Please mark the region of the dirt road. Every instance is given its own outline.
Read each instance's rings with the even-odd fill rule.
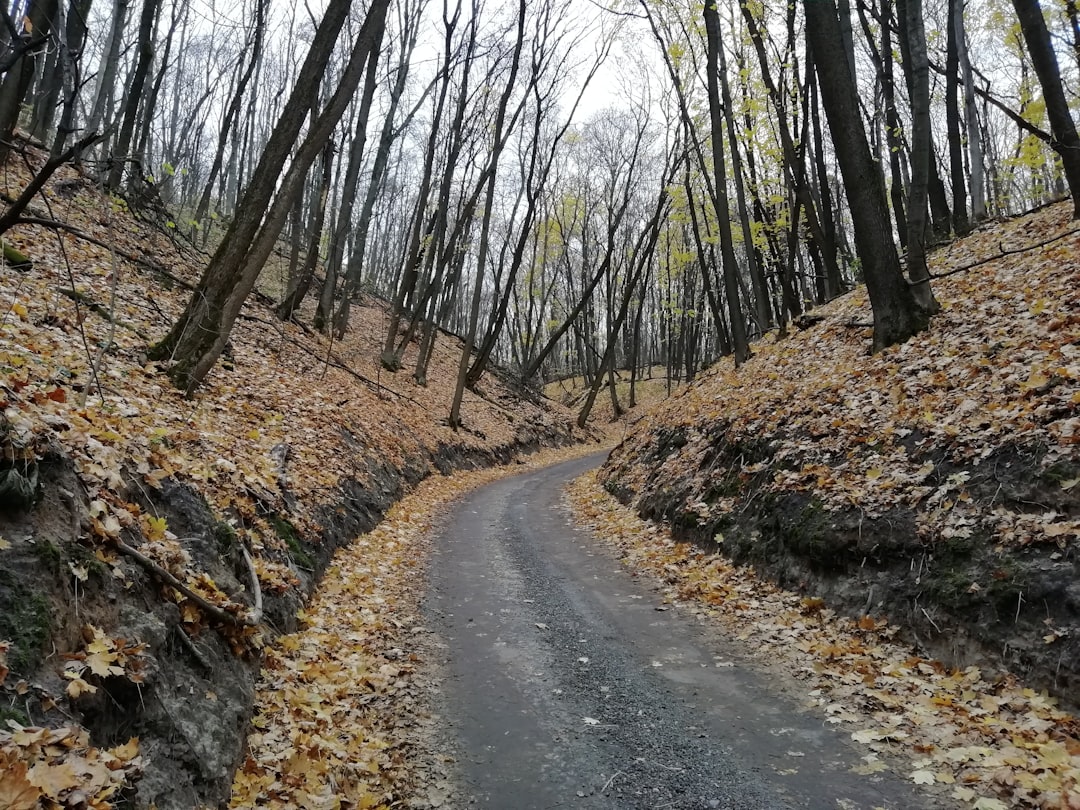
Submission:
[[[639,581],[584,531],[575,529],[560,502],[563,483],[603,460],[597,455],[501,481],[474,492],[447,517],[430,571],[427,621],[440,640],[441,688],[437,707],[456,765],[460,794],[447,805],[522,810],[540,808],[922,808],[936,805],[914,794],[903,779],[887,772],[870,775],[854,774],[862,753],[841,733],[801,707],[808,702],[795,681],[749,661],[749,651],[681,609],[664,605],[644,577]]]

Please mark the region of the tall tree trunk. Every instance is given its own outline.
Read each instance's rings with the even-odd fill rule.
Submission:
[[[722,105],[727,112],[726,118],[728,139],[732,162],[732,174],[735,179],[736,203],[747,263],[747,268],[753,291],[753,303],[756,322],[759,332],[764,333],[772,326],[767,287],[764,272],[755,252],[744,186],[742,180],[743,173],[741,151],[737,134],[724,49],[722,43],[718,49],[718,65]]]
[[[15,53],[13,62],[0,83],[0,164],[8,155],[23,103],[37,68],[37,63],[49,38],[52,20],[57,16],[58,0],[41,0],[32,4],[27,15],[29,25],[24,28],[18,42],[14,44]]]
[[[962,77],[967,138],[968,163],[970,174],[971,224],[978,223],[986,219],[985,174],[982,145],[983,141],[979,126],[979,118],[975,95],[975,89],[967,46],[963,3],[958,0],[953,11],[952,26],[955,30],[957,55]]]
[[[432,233],[438,224],[438,218],[446,217],[451,183],[461,145],[461,132],[467,105],[473,54],[475,49],[477,32],[475,19],[470,20],[468,38],[460,60],[462,65],[461,84],[449,133],[450,143],[440,187],[440,203],[434,216],[429,217],[427,211],[435,158],[439,140],[439,128],[452,79],[451,61],[456,57],[453,51],[453,35],[462,9],[459,2],[452,17],[444,14],[443,82],[435,106],[409,243],[403,262],[403,266],[388,320],[388,325],[380,360],[384,367],[396,371],[400,366],[400,358],[395,346],[406,301],[414,294],[423,257],[422,253],[425,222],[431,222],[428,233]]]
[[[179,6],[174,4],[168,31],[164,38],[164,47],[157,73],[146,98],[139,111],[138,135],[132,139],[134,144],[132,159],[133,165],[143,166],[153,127],[157,114],[157,104],[165,77],[169,71],[169,59],[177,26],[181,23]],[[181,56],[177,71],[182,74],[184,65],[183,57],[187,44],[188,16],[184,13],[179,45]],[[173,113],[171,117],[171,129],[174,133],[179,129],[178,125],[180,98],[178,93],[173,101]],[[173,154],[169,152],[165,159],[174,158]],[[180,134],[180,141],[185,140]],[[205,97],[209,96],[209,89]]]
[[[930,288],[925,246],[926,224],[930,167],[933,156],[931,152],[929,70],[922,10],[922,0],[897,0],[906,36],[906,53],[910,63],[910,96],[912,123],[911,176],[908,200],[908,233],[906,259],[908,277],[912,284],[912,292],[920,308],[932,313],[938,309]]]
[[[836,7],[833,0],[804,0],[807,45],[811,50],[821,78],[820,89],[847,195],[855,232],[855,240],[874,314],[874,351],[905,340],[928,326],[929,314],[918,306],[902,273],[892,236],[882,174],[871,152],[862,123],[855,85],[848,69],[842,47]]]
[[[389,0],[373,0],[357,38],[337,88],[296,154],[283,180],[281,174],[310,104],[310,87],[318,85],[351,4],[349,0],[330,0],[283,112],[273,130],[227,232],[180,319],[151,352],[152,358],[174,360],[170,373],[174,383],[191,394],[202,382],[223,350],[236,317],[251,290],[310,165],[340,119],[363,74],[368,58],[377,58],[377,40],[381,39]],[[274,196],[279,180],[282,188]]]
[[[51,53],[51,58],[43,74],[42,87],[38,94],[30,127],[31,136],[46,143],[53,132],[56,112],[61,105],[61,94],[69,77],[81,61],[83,45],[87,31],[87,17],[90,11],[92,0],[73,0],[62,19],[63,29],[57,28],[58,40],[57,46]],[[64,7],[57,3],[58,12]],[[64,132],[64,139],[72,133]]]
[[[266,24],[266,11],[270,0],[256,0],[256,9],[250,54],[246,62],[242,56],[239,62],[240,74],[228,106],[222,120],[214,155],[204,188],[197,205],[194,219],[201,224],[207,215],[213,188],[222,169],[226,145],[230,137],[234,137],[234,126],[241,109],[245,92],[261,56]]]
[[[1061,80],[1058,62],[1040,5],[1038,0],[1012,0],[1033,65],[1041,86],[1054,140],[1052,145],[1061,160],[1065,176],[1074,204],[1073,219],[1080,219],[1080,139],[1071,115]]]
[[[733,246],[727,192],[727,183],[723,139],[722,111],[718,79],[719,51],[721,47],[719,17],[714,3],[707,0],[703,10],[707,39],[707,85],[709,102],[715,197],[714,201],[719,232],[723,277],[736,367],[746,361],[750,355],[749,346],[739,298],[738,277],[738,268]]]
[[[958,14],[962,16],[963,0],[948,0],[948,13],[946,59],[946,87],[945,102],[950,164],[950,176],[952,191],[953,227],[957,235],[964,236],[971,230],[967,212],[967,196],[964,167],[960,109],[958,100],[959,86],[959,75],[958,38],[963,35],[963,29],[957,30],[957,20]]]
[[[333,142],[328,140],[324,147],[320,160],[321,164],[317,185],[311,201],[307,234],[308,239],[303,263],[294,272],[290,272],[286,294],[276,309],[276,315],[284,321],[292,317],[306,296],[313,280],[319,256],[319,248],[324,225],[328,199],[333,177],[334,153]],[[299,245],[299,235],[295,236],[294,245]],[[297,202],[301,201],[301,195],[297,195]],[[290,265],[294,264],[291,256]],[[300,206],[296,205],[294,211]]]
[[[113,9],[103,63],[99,67],[98,78],[95,86],[94,101],[87,119],[86,128],[89,132],[97,131],[102,125],[108,102],[113,95],[120,58],[120,53],[130,0],[114,0]]]
[[[487,186],[476,264],[476,270],[464,345],[459,363],[456,384],[449,415],[449,426],[456,431],[461,425],[460,413],[472,351],[477,332],[490,236],[490,224],[495,194],[495,184],[500,154],[506,143],[506,113],[510,98],[513,92],[525,39],[524,28],[527,8],[525,0],[519,0],[517,15],[517,25],[516,38],[509,75],[506,86],[499,100],[494,123],[494,141],[488,167]]]
[[[154,31],[161,0],[144,0],[139,24],[137,61],[130,81],[121,125],[107,166],[108,170],[105,180],[105,187],[114,192],[119,190],[132,142],[139,108],[143,101],[143,87],[153,61],[154,53]]]
[[[827,268],[827,277],[840,278],[835,248],[827,249],[827,243],[809,187],[806,176],[804,153],[797,149],[789,126],[788,115],[781,93],[770,71],[762,30],[746,0],[740,0],[740,8],[758,58],[762,78],[776,114],[776,123],[780,138],[785,170],[786,179],[798,197],[805,212],[810,237],[821,247]],[[793,13],[789,18],[789,28],[794,26]]]
[[[405,33],[398,61],[396,77],[390,94],[389,105],[380,135],[370,177],[355,234],[355,239],[349,258],[345,275],[342,298],[334,317],[334,334],[339,339],[343,338],[348,327],[351,300],[360,286],[367,257],[367,246],[374,208],[383,185],[391,150],[398,131],[396,122],[397,112],[401,97],[406,87],[411,57],[416,45],[420,19],[420,9],[416,8],[405,24]]]
[[[334,309],[334,296],[352,222],[353,212],[360,172],[365,152],[368,120],[375,91],[379,59],[377,46],[375,54],[369,61],[364,86],[351,141],[348,161],[341,191],[341,198],[335,207],[336,220],[331,236],[328,256],[324,269],[325,278],[314,320],[315,329],[329,333]]]

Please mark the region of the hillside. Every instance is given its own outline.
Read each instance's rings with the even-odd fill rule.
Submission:
[[[296,614],[336,549],[372,527],[400,496],[433,474],[509,461],[520,453],[588,438],[571,427],[574,414],[541,397],[526,398],[489,372],[465,398],[463,431],[453,432],[444,423],[462,343],[440,335],[424,388],[381,369],[377,359],[387,320],[383,303],[366,299],[355,311],[347,339],[333,344],[307,328],[277,320],[264,297],[248,302],[224,359],[193,399],[185,399],[145,353],[182,309],[207,258],[132,217],[121,201],[103,197],[76,170],[64,168],[33,215],[63,226],[17,226],[4,240],[32,260],[32,267],[5,267],[0,278],[3,419],[0,423],[0,652],[0,794],[15,807],[36,807],[39,796],[70,799],[74,788],[97,808],[123,798],[142,806],[189,807],[224,800],[244,743],[263,647],[273,636],[296,628]],[[3,175],[7,193],[16,193],[28,179],[13,160]],[[35,767],[34,790],[14,799]],[[52,732],[18,731],[26,726],[59,728]]]
[[[988,674],[1009,670],[1075,704],[1080,703],[1080,358],[1080,235],[1065,203],[990,226],[933,254],[934,291],[942,308],[927,333],[875,355],[868,355],[870,310],[862,287],[812,314],[823,320],[784,339],[759,342],[753,358],[738,370],[725,361],[639,422],[599,475],[604,487],[646,517],[671,522],[677,539],[690,540],[754,567],[778,584],[817,598],[853,617],[868,615],[897,623],[918,649],[955,667],[981,665]]]

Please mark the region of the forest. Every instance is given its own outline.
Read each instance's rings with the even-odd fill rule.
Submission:
[[[705,0],[321,0],[313,5],[264,0],[12,0],[0,23],[0,808],[465,807],[431,725],[441,631],[425,606],[435,535],[473,489],[568,457],[614,447],[599,473],[576,480],[561,507],[638,577],[655,577],[648,617],[666,622],[685,607],[794,673],[826,723],[867,751],[843,772],[927,790],[927,806],[1080,808],[1080,725],[1071,714],[1080,681],[1080,591],[1076,591],[1080,422],[1080,226],[1080,5],[1074,0]],[[627,806],[687,806],[654,794],[676,770],[661,764],[635,788],[626,768],[597,771],[590,794]],[[592,708],[571,718],[600,735],[619,722]],[[555,639],[555,620],[525,616],[525,631]]]
[[[208,255],[188,309],[149,348],[181,389],[193,392],[217,363],[244,302],[255,288],[275,298],[279,318],[303,318],[325,334],[344,335],[355,296],[369,290],[394,303],[380,362],[399,372],[403,347],[417,333],[426,349],[437,326],[466,339],[449,422],[460,424],[462,393],[495,361],[528,382],[582,374],[592,389],[581,417],[616,371],[666,366],[669,376],[686,380],[720,356],[748,357],[753,339],[800,322],[812,308],[865,281],[874,304],[875,350],[923,330],[936,309],[926,251],[984,221],[1060,198],[1080,184],[1070,97],[1080,63],[1080,16],[1073,2],[819,2],[786,5],[744,2],[691,5],[646,2],[583,6],[555,0],[534,3],[330,2],[318,11],[260,0],[237,7],[168,2],[58,3],[16,5],[6,17],[0,119],[4,156],[18,161],[19,143],[37,143],[49,156],[0,218],[0,230],[49,217],[31,203],[52,172],[67,162],[85,166],[102,190]],[[422,386],[429,354],[425,349],[407,372]],[[263,272],[275,251],[288,257],[275,274]]]

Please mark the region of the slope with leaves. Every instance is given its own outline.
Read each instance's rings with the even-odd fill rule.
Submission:
[[[17,727],[0,737],[4,757],[19,757],[32,772],[41,764],[10,736],[72,717],[92,726],[94,740],[117,740],[125,729],[142,733],[140,801],[166,807],[220,798],[229,790],[231,764],[238,755],[267,623],[286,631],[295,626],[295,611],[335,549],[370,527],[403,491],[436,470],[506,461],[515,451],[576,441],[569,413],[545,401],[523,399],[490,374],[465,399],[464,430],[454,433],[444,423],[461,342],[440,335],[424,389],[381,371],[376,359],[387,316],[376,300],[353,309],[354,329],[336,345],[298,325],[278,322],[261,299],[247,304],[223,360],[194,398],[186,399],[170,387],[160,365],[146,362],[145,349],[179,315],[205,259],[132,217],[121,200],[103,196],[75,169],[63,169],[39,197],[30,213],[47,224],[21,225],[4,238],[33,260],[33,268],[4,268],[0,281],[0,379],[3,417],[0,423],[0,641],[12,642],[0,717]],[[61,655],[89,657],[99,624],[121,650],[146,642],[146,678],[139,683],[109,669],[64,669],[62,659],[43,656],[52,644]],[[31,151],[2,168],[6,192],[16,194],[41,156]],[[78,730],[47,748],[82,751]]]
[[[592,529],[596,538],[618,550],[624,565],[656,577],[666,599],[693,612],[702,622],[718,624],[745,645],[772,680],[782,672],[794,678],[803,703],[827,723],[849,731],[851,740],[866,751],[855,771],[868,776],[896,767],[915,784],[950,796],[962,807],[983,810],[1030,807],[1064,810],[1080,809],[1080,720],[1057,707],[1055,699],[1027,687],[1012,677],[992,678],[975,666],[951,670],[898,641],[899,627],[866,615],[857,621],[837,614],[820,599],[783,590],[718,553],[675,540],[670,530],[642,519],[602,490],[594,473],[575,480],[568,491],[568,505],[579,521]]]
[[[683,537],[716,544],[737,561],[754,563],[784,585],[815,588],[852,614],[887,613],[927,649],[954,662],[1014,667],[1076,702],[1080,697],[1080,569],[1075,542],[1080,533],[1080,237],[1064,203],[982,229],[932,256],[935,292],[943,307],[927,333],[875,355],[867,355],[869,306],[862,288],[818,311],[823,321],[784,340],[769,339],[755,346],[756,357],[738,371],[725,362],[652,413],[613,454],[601,477],[607,489],[648,516],[670,520]]]

